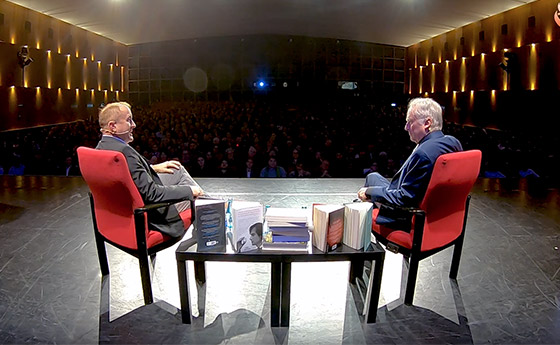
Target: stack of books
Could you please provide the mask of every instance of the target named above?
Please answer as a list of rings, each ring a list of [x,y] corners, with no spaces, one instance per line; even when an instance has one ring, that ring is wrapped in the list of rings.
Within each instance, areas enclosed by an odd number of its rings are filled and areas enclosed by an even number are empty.
[[[309,242],[308,214],[308,210],[304,209],[282,208],[268,208],[265,215],[265,231],[263,244],[262,246],[263,250],[307,251]]]

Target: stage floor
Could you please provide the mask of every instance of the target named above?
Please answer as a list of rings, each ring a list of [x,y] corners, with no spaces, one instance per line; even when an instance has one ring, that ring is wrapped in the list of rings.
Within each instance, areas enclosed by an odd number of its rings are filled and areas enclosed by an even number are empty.
[[[174,246],[158,254],[153,279],[155,303],[144,307],[137,260],[109,246],[110,278],[102,280],[95,247],[86,185],[80,177],[0,177],[0,343],[80,343],[305,344],[444,343],[560,343],[560,198],[557,190],[534,190],[523,181],[512,190],[503,188],[499,180],[479,179],[473,191],[466,236],[457,284],[448,279],[451,248],[421,262],[413,306],[404,306],[400,291],[402,277],[406,271],[401,256],[388,252],[386,256],[377,324],[361,324],[347,279],[349,263],[344,262],[310,263],[293,263],[292,270],[291,320],[289,328],[270,328],[270,264],[260,264],[207,262],[206,300],[203,306],[194,297],[191,302],[196,317],[192,325],[181,324]],[[362,184],[362,179],[200,179],[199,184],[213,196],[255,201],[274,207],[310,207],[313,202],[340,203],[351,201]]]

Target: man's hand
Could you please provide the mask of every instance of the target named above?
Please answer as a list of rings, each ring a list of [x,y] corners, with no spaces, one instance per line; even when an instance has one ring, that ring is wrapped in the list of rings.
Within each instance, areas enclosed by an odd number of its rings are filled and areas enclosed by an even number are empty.
[[[153,165],[152,166],[152,167],[156,173],[167,173],[172,174],[176,170],[180,169],[181,165],[178,161],[168,161],[161,163]]]
[[[368,198],[366,194],[367,188],[368,187],[362,187],[358,192],[357,194],[359,199],[363,201],[366,201]]]
[[[193,197],[198,197],[205,194],[204,193],[204,192],[200,187],[196,186],[190,186],[190,187],[192,191]]]

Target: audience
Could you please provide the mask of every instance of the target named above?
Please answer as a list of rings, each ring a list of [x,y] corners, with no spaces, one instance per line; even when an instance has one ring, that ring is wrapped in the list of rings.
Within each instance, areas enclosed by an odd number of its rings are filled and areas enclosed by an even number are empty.
[[[142,129],[137,131],[134,148],[153,164],[170,159],[178,160],[196,177],[288,177],[363,177],[374,171],[391,178],[413,149],[413,144],[401,145],[409,140],[402,126],[406,110],[404,105],[395,107],[356,101],[350,104],[271,104],[263,102],[231,102],[200,101],[196,102],[164,103],[134,109],[135,118],[143,124]],[[0,133],[0,174],[26,175],[79,175],[76,163],[76,147],[81,146],[95,147],[100,136],[96,119]],[[553,168],[558,162],[557,148],[559,139],[548,136],[489,129],[445,123],[446,132],[458,138],[466,150],[475,148],[483,150],[482,176],[512,178],[527,177],[544,179],[553,184],[558,184],[552,176]],[[363,128],[376,128],[375,135],[365,134]]]

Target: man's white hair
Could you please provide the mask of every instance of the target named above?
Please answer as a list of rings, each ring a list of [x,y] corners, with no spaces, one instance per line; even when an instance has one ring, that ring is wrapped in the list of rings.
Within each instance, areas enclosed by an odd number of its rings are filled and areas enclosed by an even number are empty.
[[[416,119],[425,120],[423,119],[432,118],[432,124],[429,129],[430,131],[441,130],[443,125],[442,114],[442,109],[440,105],[434,100],[430,98],[419,97],[411,100],[408,105],[407,115],[407,119],[414,115]]]

